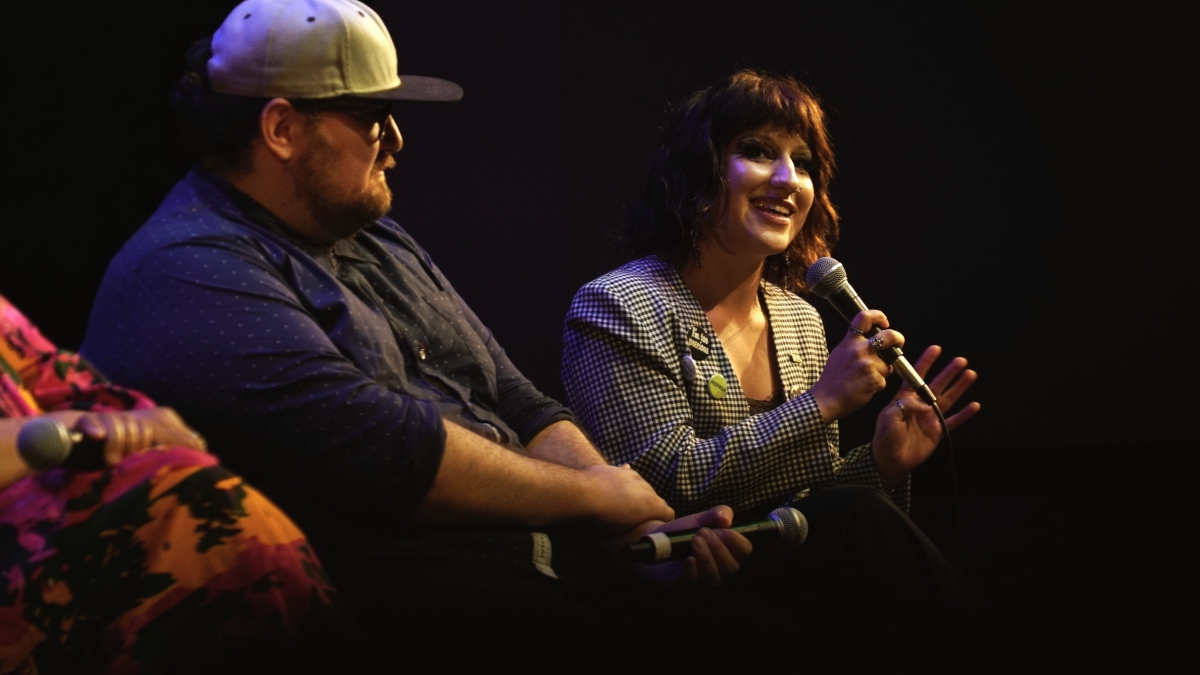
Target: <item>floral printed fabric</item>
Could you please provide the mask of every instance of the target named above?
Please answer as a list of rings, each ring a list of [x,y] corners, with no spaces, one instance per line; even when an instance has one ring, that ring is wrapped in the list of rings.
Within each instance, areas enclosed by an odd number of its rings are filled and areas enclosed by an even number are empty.
[[[144,395],[110,384],[76,353],[58,349],[4,297],[0,295],[0,417],[26,417],[53,410],[78,409],[101,411],[115,411],[153,407],[153,402]]]
[[[215,457],[185,448],[140,452],[103,471],[79,472],[57,469],[25,478],[0,492],[0,673],[92,672],[137,673],[225,670],[266,654],[272,664],[305,663],[323,653],[335,653],[349,633],[350,620],[315,555],[296,526],[264,496],[218,465]],[[76,355],[56,349],[11,305],[0,296],[0,416],[28,416],[56,409],[120,410],[153,406],[146,396],[111,385]]]

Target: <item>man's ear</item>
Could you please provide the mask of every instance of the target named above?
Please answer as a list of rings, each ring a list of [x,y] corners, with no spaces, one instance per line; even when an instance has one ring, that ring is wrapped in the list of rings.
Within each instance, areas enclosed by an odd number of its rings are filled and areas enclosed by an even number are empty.
[[[302,140],[309,120],[307,115],[295,109],[286,99],[276,98],[269,101],[262,110],[260,116],[260,132],[265,147],[279,162],[287,162],[294,157]]]

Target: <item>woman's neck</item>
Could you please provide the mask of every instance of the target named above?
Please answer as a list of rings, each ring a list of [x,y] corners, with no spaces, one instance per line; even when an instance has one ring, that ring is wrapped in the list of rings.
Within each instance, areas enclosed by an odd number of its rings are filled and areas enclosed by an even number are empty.
[[[730,321],[740,324],[760,312],[758,294],[765,262],[763,258],[748,258],[734,255],[711,242],[700,244],[699,264],[689,263],[679,272],[718,332],[722,330],[724,324]]]

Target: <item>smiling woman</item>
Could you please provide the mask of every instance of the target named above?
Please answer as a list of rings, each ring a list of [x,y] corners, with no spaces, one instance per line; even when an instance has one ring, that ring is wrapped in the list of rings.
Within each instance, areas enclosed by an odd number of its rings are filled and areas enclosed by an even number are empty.
[[[828,353],[818,312],[795,293],[804,292],[803,270],[819,257],[828,255],[838,236],[838,217],[827,193],[835,161],[817,97],[795,79],[743,70],[683,101],[666,125],[662,145],[651,161],[643,195],[631,208],[624,238],[629,253],[645,256],[586,285],[577,295],[567,318],[563,372],[569,402],[608,459],[637,468],[681,514],[723,502],[737,509],[776,507],[843,483],[884,489],[901,508],[908,508],[910,471],[929,457],[941,436],[932,410],[904,388],[878,418],[874,443],[841,453],[837,421],[861,407],[884,387],[891,370],[877,352],[905,342],[874,309],[859,313],[841,344]],[[947,410],[976,379],[963,359],[955,359],[930,383]],[[969,419],[979,408],[973,402],[947,420],[951,428]],[[924,374],[938,357],[940,348],[930,347],[915,365]],[[883,329],[870,341],[863,336],[873,328]]]
[[[951,615],[972,592],[926,537],[906,517],[910,471],[932,453],[942,434],[932,410],[904,388],[879,417],[873,443],[841,453],[837,420],[858,409],[883,388],[890,370],[877,351],[904,343],[880,311],[862,311],[841,343],[829,353],[818,312],[801,297],[805,267],[829,253],[838,233],[838,218],[827,192],[835,161],[816,97],[794,79],[743,70],[685,100],[670,118],[641,196],[630,211],[625,240],[629,253],[644,256],[585,285],[576,295],[565,323],[563,378],[570,406],[611,464],[631,464],[680,515],[724,503],[745,514],[791,504],[809,518],[810,538],[796,553],[751,557],[747,567],[782,565],[763,598],[801,597],[834,627],[851,620],[871,633],[884,627],[866,625],[850,608],[873,607],[888,617],[895,607],[940,607]],[[958,358],[928,382],[948,410],[976,378]],[[974,415],[979,405],[970,404],[946,420],[951,429]],[[914,366],[924,375],[940,352],[931,346]],[[883,329],[869,341],[864,335],[874,327]]]

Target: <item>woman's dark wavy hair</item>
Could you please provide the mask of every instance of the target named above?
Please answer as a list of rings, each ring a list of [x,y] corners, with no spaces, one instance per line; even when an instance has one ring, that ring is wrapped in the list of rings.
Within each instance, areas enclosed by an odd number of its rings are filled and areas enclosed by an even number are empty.
[[[186,56],[187,70],[172,90],[170,100],[179,123],[181,144],[189,159],[215,171],[242,173],[252,170],[250,150],[251,143],[260,133],[259,124],[260,114],[269,99],[236,96],[217,93],[212,90],[208,80],[207,65],[212,55],[211,38],[204,38],[191,45]]]
[[[834,170],[834,155],[817,95],[794,78],[743,69],[708,88],[693,94],[676,108],[664,128],[662,144],[650,161],[647,180],[641,197],[629,207],[621,242],[624,252],[633,257],[657,253],[680,268],[694,259],[697,243],[722,221],[726,206],[722,197],[727,193],[726,150],[732,140],[742,132],[762,128],[775,128],[799,135],[808,145],[813,155],[811,170],[815,199],[803,226],[785,253],[768,257],[763,276],[769,281],[791,291],[804,291],[804,270],[818,258],[829,255],[839,236],[839,217],[827,193]]]

